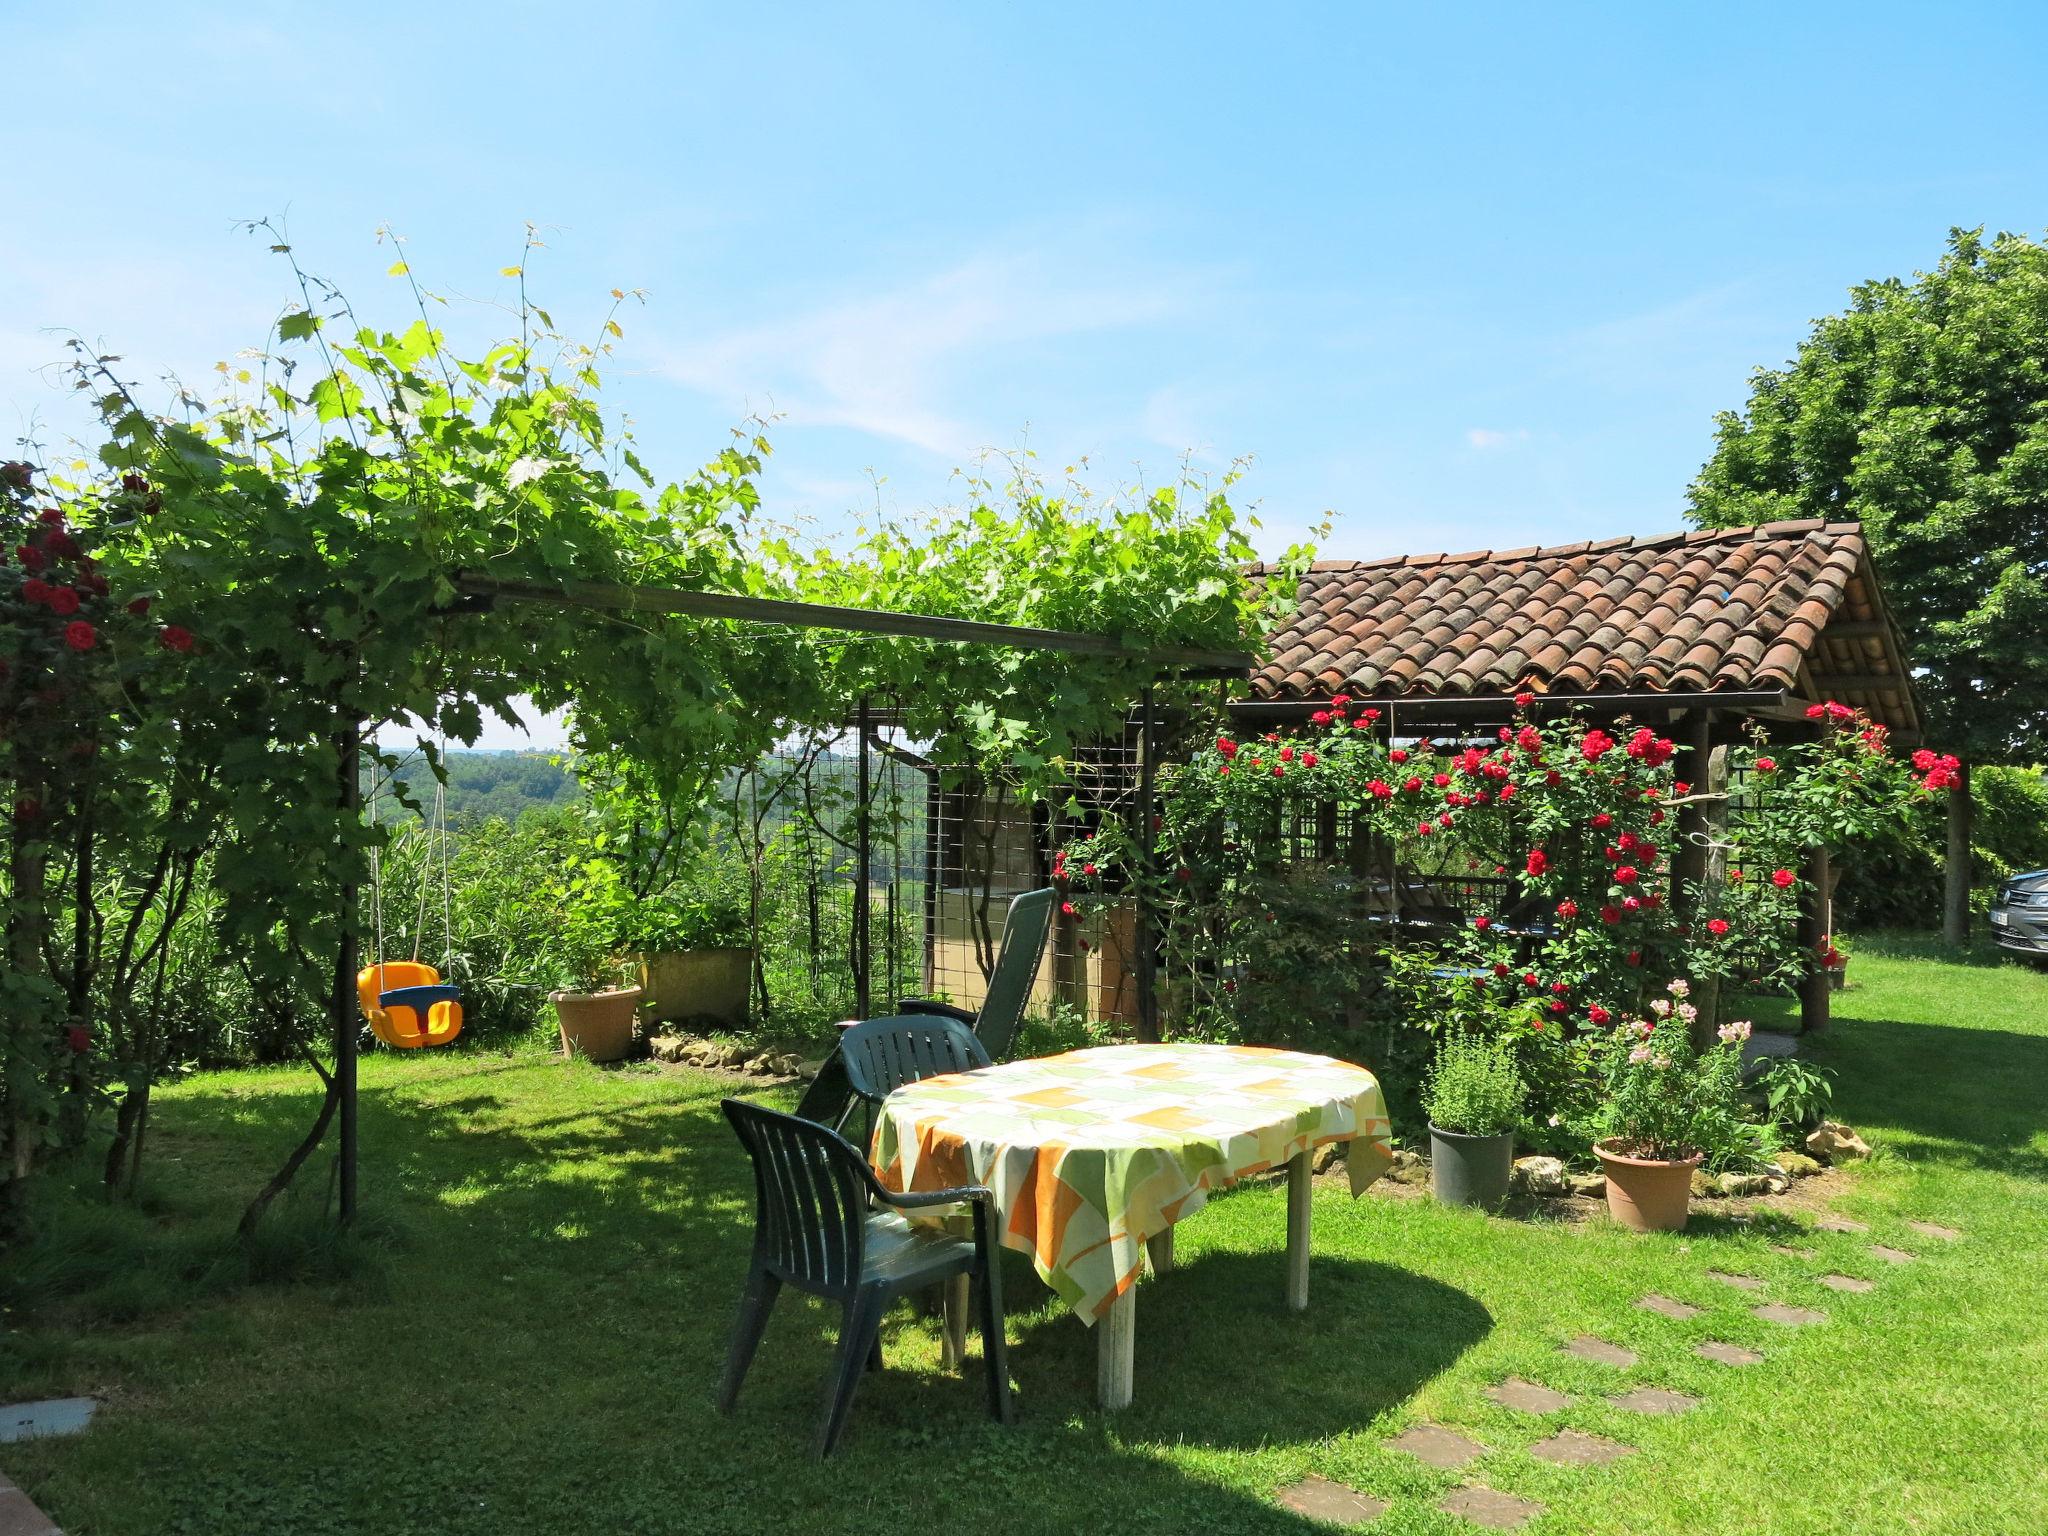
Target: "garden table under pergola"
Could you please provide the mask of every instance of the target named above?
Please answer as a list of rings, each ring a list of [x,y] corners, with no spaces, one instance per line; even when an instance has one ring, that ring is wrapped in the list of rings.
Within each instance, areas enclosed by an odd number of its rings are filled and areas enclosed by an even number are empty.
[[[1345,1141],[1352,1192],[1358,1195],[1392,1164],[1391,1141],[1382,1092],[1370,1071],[1332,1058],[1274,1049],[1206,1044],[1127,1044],[1084,1050],[927,1079],[892,1092],[881,1108],[870,1156],[885,1184],[908,1191],[984,1184],[995,1193],[1000,1241],[1030,1255],[1040,1277],[1098,1333],[1098,1396],[1104,1408],[1119,1409],[1132,1401],[1136,1281],[1149,1253],[1155,1273],[1171,1268],[1173,1225],[1205,1204],[1209,1191],[1285,1165],[1289,1178],[1286,1301],[1296,1311],[1308,1306],[1311,1153],[1322,1144]],[[955,1351],[965,1317],[955,1305],[947,1327]]]

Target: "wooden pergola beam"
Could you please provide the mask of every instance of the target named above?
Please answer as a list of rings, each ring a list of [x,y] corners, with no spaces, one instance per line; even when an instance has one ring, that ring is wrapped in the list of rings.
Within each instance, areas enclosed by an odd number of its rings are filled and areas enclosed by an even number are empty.
[[[468,597],[490,601],[528,601],[600,610],[712,618],[781,626],[865,633],[949,643],[996,645],[1021,650],[1070,654],[1146,664],[1188,676],[1244,676],[1257,662],[1250,653],[1191,647],[1138,648],[1106,635],[711,592],[578,581],[549,584],[459,570],[452,579],[456,589]]]

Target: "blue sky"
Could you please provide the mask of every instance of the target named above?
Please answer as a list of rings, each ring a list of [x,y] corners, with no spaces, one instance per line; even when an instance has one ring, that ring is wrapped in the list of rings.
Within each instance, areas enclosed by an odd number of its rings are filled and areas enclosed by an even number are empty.
[[[487,332],[529,219],[544,231],[535,282],[559,320],[591,328],[611,287],[643,288],[607,392],[633,416],[649,463],[680,477],[748,410],[776,413],[767,507],[828,534],[877,496],[907,510],[946,502],[951,470],[984,448],[1029,444],[1055,469],[1087,454],[1104,484],[1253,457],[1244,485],[1278,546],[1334,511],[1331,555],[1500,547],[1677,527],[1717,409],[1739,404],[1750,368],[1783,359],[1854,281],[1932,264],[1949,226],[2048,227],[2048,9],[2037,5],[1642,6],[1070,5],[145,5],[0,1],[11,92],[0,141],[13,216],[0,250],[0,432],[73,427],[72,405],[37,367],[61,355],[60,327],[106,341],[139,377],[204,370],[261,336],[288,293],[281,267],[234,220],[284,214],[307,262],[344,284],[365,316],[402,318],[384,225],[429,285],[475,298],[451,323]]]

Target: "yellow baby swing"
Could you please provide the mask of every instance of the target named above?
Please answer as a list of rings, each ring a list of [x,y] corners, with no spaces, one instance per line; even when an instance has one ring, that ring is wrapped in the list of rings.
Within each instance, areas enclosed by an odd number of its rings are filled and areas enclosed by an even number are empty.
[[[358,1002],[374,1036],[385,1044],[402,1050],[445,1045],[458,1037],[464,1020],[459,988],[443,983],[441,971],[419,960],[428,896],[427,882],[423,879],[410,961],[379,961],[362,969],[357,976]],[[453,962],[450,886],[450,858],[444,786],[436,780],[433,818],[429,830],[430,845],[438,838],[444,915],[444,963]],[[371,871],[377,956],[384,955],[380,859],[373,848]]]

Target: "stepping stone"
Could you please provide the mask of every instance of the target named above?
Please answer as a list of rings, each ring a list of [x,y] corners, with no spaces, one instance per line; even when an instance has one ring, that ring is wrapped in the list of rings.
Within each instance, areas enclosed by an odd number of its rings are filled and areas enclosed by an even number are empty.
[[[1637,1362],[1638,1356],[1630,1350],[1592,1335],[1581,1335],[1562,1347],[1568,1353],[1582,1359],[1623,1368],[1633,1367]]]
[[[1559,1465],[1604,1465],[1635,1453],[1636,1448],[1598,1436],[1567,1428],[1529,1448],[1530,1454]]]
[[[1789,1326],[1803,1326],[1826,1322],[1826,1314],[1820,1311],[1777,1303],[1772,1303],[1752,1309],[1753,1314],[1761,1319]]]
[[[0,1444],[48,1436],[60,1436],[80,1433],[87,1427],[98,1405],[94,1398],[75,1397],[24,1402],[0,1406]],[[0,1525],[0,1536],[7,1536],[5,1527]]]
[[[1844,1217],[1829,1215],[1816,1220],[1816,1227],[1820,1230],[1839,1233],[1864,1233],[1869,1231],[1868,1225]]]
[[[1839,1292],[1852,1293],[1867,1293],[1875,1288],[1873,1282],[1841,1274],[1830,1274],[1819,1276],[1817,1282]]]
[[[1637,1308],[1676,1320],[1685,1320],[1699,1315],[1700,1308],[1657,1294],[1653,1293],[1638,1300],[1635,1304]]]
[[[1907,1225],[1910,1229],[1922,1235],[1949,1241],[1959,1240],[1962,1236],[1961,1231],[1935,1223],[1920,1221],[1908,1221]]]
[[[1388,1448],[1413,1455],[1426,1465],[1444,1470],[1456,1470],[1485,1454],[1484,1447],[1462,1436],[1438,1426],[1425,1424],[1410,1429],[1386,1442]]]
[[[1278,1491],[1277,1498],[1282,1505],[1304,1516],[1340,1526],[1355,1527],[1371,1523],[1386,1511],[1388,1503],[1342,1484],[1312,1475]]]
[[[1772,1244],[1771,1251],[1780,1255],[1804,1259],[1812,1259],[1814,1255],[1813,1250],[1778,1244]]]
[[[1764,1280],[1750,1275],[1710,1270],[1709,1276],[1723,1283],[1746,1291],[1759,1292],[1767,1289],[1767,1284]]]
[[[1520,1412],[1538,1414],[1554,1412],[1568,1406],[1571,1400],[1568,1396],[1545,1386],[1512,1376],[1506,1381],[1488,1389],[1487,1394],[1496,1404]]]
[[[1707,1341],[1695,1346],[1694,1353],[1700,1357],[1714,1362],[1732,1366],[1744,1366],[1762,1363],[1764,1356],[1754,1351],[1721,1341]]]
[[[1440,1501],[1440,1508],[1483,1527],[1504,1530],[1515,1529],[1544,1512],[1543,1505],[1478,1485],[1455,1488]]]
[[[1658,1415],[1681,1414],[1699,1406],[1701,1400],[1686,1393],[1650,1387],[1642,1387],[1608,1398],[1611,1405],[1629,1412]]]
[[[0,1474],[0,1536],[63,1536],[61,1530],[21,1491],[4,1474]]]
[[[1918,1256],[1909,1252],[1881,1245],[1873,1245],[1870,1250],[1872,1255],[1886,1262],[1894,1264],[1903,1264],[1914,1262]]]

